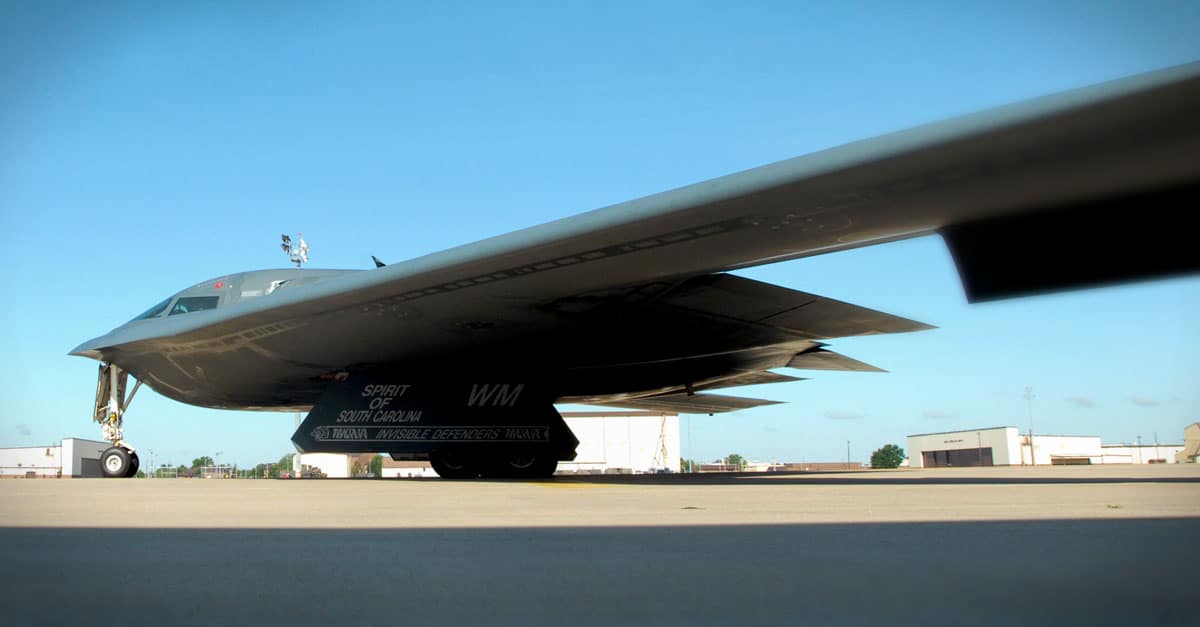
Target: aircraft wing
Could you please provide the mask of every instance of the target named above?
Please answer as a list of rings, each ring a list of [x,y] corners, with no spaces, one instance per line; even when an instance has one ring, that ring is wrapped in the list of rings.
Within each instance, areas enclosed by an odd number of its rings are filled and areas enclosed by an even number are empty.
[[[687,278],[939,232],[947,239],[971,299],[977,300],[1200,269],[1200,256],[1181,223],[1195,209],[1200,179],[1200,63],[1192,63],[865,140],[600,209],[368,271],[347,274],[214,310],[166,318],[151,325],[127,325],[74,351],[99,358],[112,346],[142,344],[145,350],[172,353],[245,349],[302,327],[314,346],[306,355],[289,357],[296,365],[311,368],[370,362],[475,344],[481,336],[503,335],[515,343],[555,341],[542,331],[580,307],[612,297],[627,303],[671,289]],[[796,313],[800,329],[821,328],[812,338],[837,336],[837,318],[819,304]],[[866,365],[813,350],[801,366],[859,369]]]
[[[628,409],[662,412],[687,413],[723,413],[780,403],[776,401],[710,394],[695,394],[691,395],[677,393],[606,402],[592,403],[597,405]]]

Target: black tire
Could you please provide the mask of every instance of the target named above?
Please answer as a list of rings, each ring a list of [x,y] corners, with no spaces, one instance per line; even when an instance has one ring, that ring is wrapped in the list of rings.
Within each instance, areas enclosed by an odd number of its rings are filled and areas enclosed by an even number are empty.
[[[545,478],[553,476],[557,468],[557,461],[551,454],[540,452],[509,452],[499,454],[492,459],[488,470],[487,476],[510,478]]]
[[[126,477],[131,478],[135,477],[140,467],[140,459],[136,452],[129,452],[130,462],[130,467],[127,473]]]
[[[432,468],[442,479],[470,479],[478,477],[478,469],[471,456],[461,453],[437,451],[430,454],[430,463]]]
[[[117,478],[123,478],[129,476],[128,471],[132,464],[130,452],[126,449],[121,447],[110,447],[102,452],[100,459],[100,465],[104,477]]]

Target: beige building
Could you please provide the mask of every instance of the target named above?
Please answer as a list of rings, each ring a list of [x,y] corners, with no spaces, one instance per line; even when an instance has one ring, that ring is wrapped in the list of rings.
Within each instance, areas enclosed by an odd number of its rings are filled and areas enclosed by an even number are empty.
[[[912,435],[908,436],[906,449],[911,467],[975,466],[1018,465],[1022,463],[1022,443],[1016,427],[994,427],[981,429]]]
[[[1184,429],[1185,442],[1182,450],[1175,454],[1176,463],[1198,463],[1198,458],[1200,458],[1200,423],[1192,423]]]
[[[384,478],[436,478],[439,476],[433,470],[429,463],[424,461],[398,461],[385,457],[382,464],[381,475]]]

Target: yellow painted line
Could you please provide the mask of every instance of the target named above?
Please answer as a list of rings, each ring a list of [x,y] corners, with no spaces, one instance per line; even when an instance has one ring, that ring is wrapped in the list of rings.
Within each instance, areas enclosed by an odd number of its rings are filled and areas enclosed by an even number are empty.
[[[531,484],[544,487],[564,489],[588,489],[604,487],[610,487],[610,485],[589,483],[538,481]]]

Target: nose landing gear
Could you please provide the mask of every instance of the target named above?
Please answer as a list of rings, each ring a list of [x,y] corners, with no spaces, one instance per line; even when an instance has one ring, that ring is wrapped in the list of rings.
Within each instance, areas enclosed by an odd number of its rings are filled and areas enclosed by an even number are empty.
[[[103,451],[100,458],[101,471],[105,477],[133,477],[139,471],[140,461],[134,448],[124,441],[122,427],[124,414],[141,384],[140,380],[136,381],[134,387],[126,397],[125,392],[129,375],[115,364],[101,364],[99,368],[98,382],[93,417],[94,421],[100,424],[104,439],[113,444]]]

